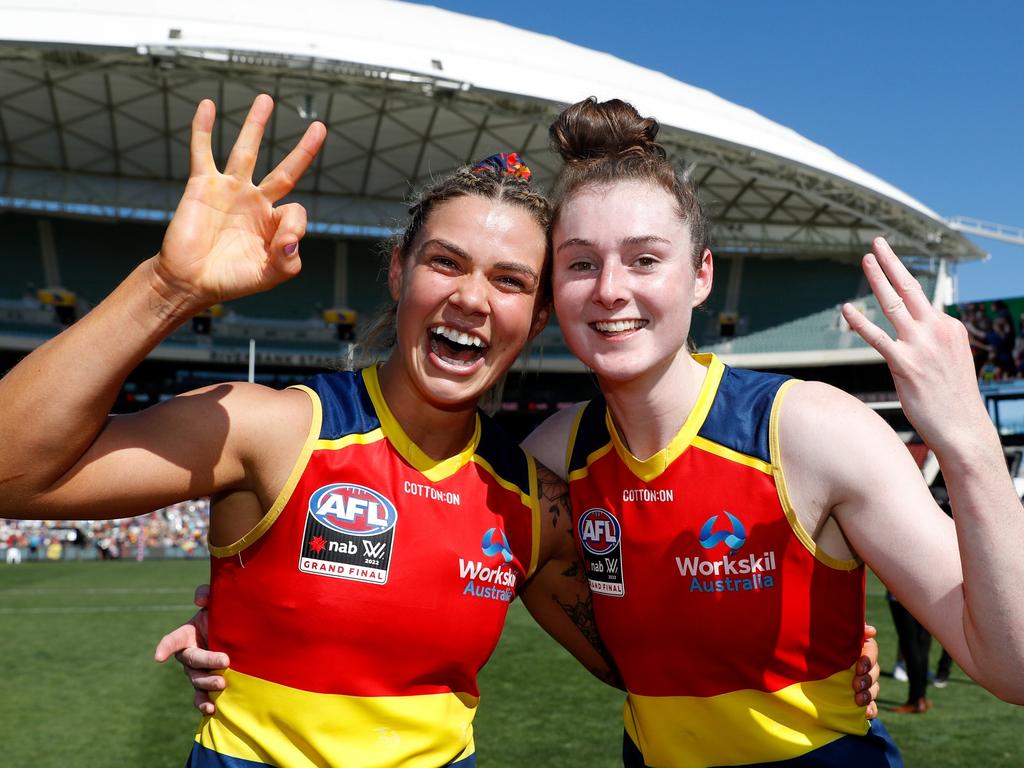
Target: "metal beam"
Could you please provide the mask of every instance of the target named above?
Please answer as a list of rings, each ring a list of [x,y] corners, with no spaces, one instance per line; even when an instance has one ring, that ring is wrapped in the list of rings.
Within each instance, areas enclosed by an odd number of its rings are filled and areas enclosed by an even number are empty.
[[[962,216],[956,216],[947,220],[947,224],[952,228],[961,232],[1017,245],[1024,245],[1024,228],[1005,225]]]

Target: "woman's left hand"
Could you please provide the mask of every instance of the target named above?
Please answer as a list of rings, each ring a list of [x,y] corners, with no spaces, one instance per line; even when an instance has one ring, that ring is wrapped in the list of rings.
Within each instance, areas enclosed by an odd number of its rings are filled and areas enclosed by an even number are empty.
[[[895,329],[896,339],[892,338],[848,302],[842,309],[843,315],[851,327],[884,358],[892,374],[901,405],[912,424],[925,443],[938,454],[963,447],[958,441],[989,420],[980,396],[966,329],[961,322],[932,305],[916,278],[906,268],[883,238],[876,238],[872,244],[872,253],[864,256],[862,266],[870,286],[884,313]]]

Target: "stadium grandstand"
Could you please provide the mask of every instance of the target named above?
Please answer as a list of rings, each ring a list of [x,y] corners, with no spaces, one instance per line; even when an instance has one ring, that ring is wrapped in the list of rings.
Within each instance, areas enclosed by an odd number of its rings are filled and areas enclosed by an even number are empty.
[[[682,171],[696,182],[712,218],[716,274],[714,293],[694,321],[694,342],[734,365],[783,371],[831,382],[869,401],[892,404],[895,398],[887,368],[841,319],[840,304],[851,300],[884,326],[858,264],[872,236],[885,235],[921,280],[936,306],[954,302],[956,265],[985,257],[984,251],[926,205],[788,128],[706,91],[596,51],[500,23],[392,0],[309,0],[301,13],[282,17],[268,0],[216,3],[182,0],[177,3],[49,0],[0,0],[0,342],[0,367],[4,370],[102,299],[136,263],[155,252],[187,177],[189,124],[198,100],[211,97],[219,107],[214,152],[222,159],[255,94],[267,91],[278,104],[263,145],[260,167],[270,170],[315,118],[329,126],[326,146],[291,198],[307,207],[310,221],[300,277],[270,292],[221,305],[178,331],[131,375],[116,408],[129,411],[209,381],[245,377],[252,361],[255,379],[279,387],[351,358],[353,345],[386,297],[380,278],[381,255],[412,190],[467,161],[505,150],[523,154],[544,188],[558,165],[547,143],[547,126],[564,105],[589,95],[624,98],[663,123],[659,138]],[[568,351],[554,322],[521,358],[506,390],[501,417],[513,433],[524,433],[550,410],[594,392],[589,375]]]

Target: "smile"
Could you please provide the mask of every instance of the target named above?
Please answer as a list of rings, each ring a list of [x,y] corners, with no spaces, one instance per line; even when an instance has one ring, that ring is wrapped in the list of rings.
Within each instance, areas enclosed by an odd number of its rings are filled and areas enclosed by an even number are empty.
[[[633,319],[634,320],[601,321],[590,323],[590,327],[599,332],[605,334],[615,334],[637,330],[645,327],[649,324],[647,320]]]
[[[449,364],[468,367],[474,364],[478,360],[482,358],[489,346],[481,338],[448,326],[438,326],[429,330],[431,351],[439,358]]]

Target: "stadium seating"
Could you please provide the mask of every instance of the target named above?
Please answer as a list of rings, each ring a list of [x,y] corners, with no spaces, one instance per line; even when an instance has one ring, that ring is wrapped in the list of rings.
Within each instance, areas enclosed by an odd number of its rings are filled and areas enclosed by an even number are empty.
[[[724,315],[732,272],[739,267],[736,257],[724,254],[716,256],[714,289],[705,304],[694,313],[691,334],[700,349],[725,354],[800,352],[864,347],[864,343],[847,328],[838,309],[844,301],[856,301],[876,323],[887,325],[872,298],[856,260],[745,255],[735,300],[735,313]],[[255,339],[259,351],[307,361],[348,355],[350,346],[338,341],[336,328],[322,321],[322,309],[333,306],[335,277],[334,240],[310,235],[302,244],[303,270],[299,277],[270,291],[224,304],[223,315],[211,319],[208,334],[196,334],[190,325],[184,326],[163,344],[162,356],[200,361],[218,352],[237,357],[247,354],[249,339]],[[79,315],[104,297],[143,256],[158,251],[163,225],[50,218],[61,284],[77,294]],[[45,285],[39,218],[8,212],[1,220],[11,246],[0,254],[0,266],[5,278],[0,284],[0,346],[26,350],[61,330],[53,309],[31,298],[35,290]],[[357,311],[363,328],[387,299],[382,279],[382,243],[368,240],[348,240],[347,245],[347,306]],[[572,357],[554,319],[529,349],[530,367],[541,368],[543,360],[568,360]],[[935,289],[934,275],[919,275],[929,296]],[[732,327],[723,329],[722,319],[730,319]]]

